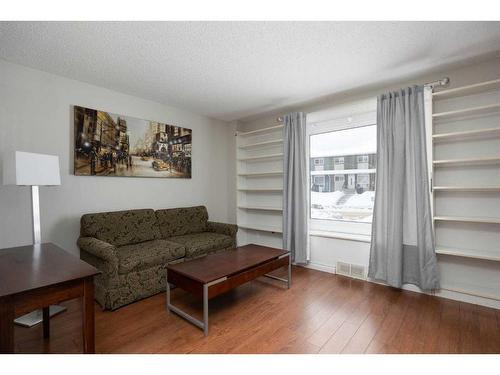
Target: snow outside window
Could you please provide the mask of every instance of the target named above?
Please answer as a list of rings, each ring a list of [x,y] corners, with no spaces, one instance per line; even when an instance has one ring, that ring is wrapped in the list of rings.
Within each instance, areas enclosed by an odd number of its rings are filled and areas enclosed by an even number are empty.
[[[348,222],[370,224],[372,220],[375,192],[376,158],[376,124],[332,131],[311,135],[309,147],[310,156],[310,216],[312,220]],[[318,168],[317,159],[322,160],[321,168]]]

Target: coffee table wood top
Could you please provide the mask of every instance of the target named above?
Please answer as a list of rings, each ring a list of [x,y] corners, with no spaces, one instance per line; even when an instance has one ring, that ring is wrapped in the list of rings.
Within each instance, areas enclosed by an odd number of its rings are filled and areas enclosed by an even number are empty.
[[[210,255],[176,264],[168,265],[167,269],[199,282],[205,284],[218,279],[240,273],[245,270],[267,262],[289,253],[288,251],[254,244],[250,244],[231,250],[222,253]]]
[[[68,281],[80,279],[100,273],[97,269],[55,245],[51,243],[45,243],[38,245],[32,245],[2,249],[0,249],[0,297],[3,297],[44,287]]]

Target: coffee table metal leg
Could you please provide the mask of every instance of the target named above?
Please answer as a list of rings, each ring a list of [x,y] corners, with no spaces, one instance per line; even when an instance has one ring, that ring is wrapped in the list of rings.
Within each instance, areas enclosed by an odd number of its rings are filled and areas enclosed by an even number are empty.
[[[208,336],[208,284],[204,284],[203,287],[203,316],[204,334],[206,336]]]
[[[222,278],[203,285],[203,321],[199,320],[172,304],[170,300],[170,287],[168,281],[168,275],[167,278],[166,292],[167,298],[167,311],[171,311],[198,327],[204,331],[204,335],[207,336],[208,334],[208,288],[213,285],[217,284],[223,281],[227,280],[227,276]]]
[[[291,273],[292,267],[291,260],[291,256],[289,255],[288,273],[288,277],[287,288],[290,289],[292,282],[292,271]]]
[[[276,276],[268,274],[264,274],[263,276],[276,280],[280,281],[287,284],[287,286],[288,290],[291,286],[291,257],[289,254],[285,254],[278,258],[279,259],[281,259],[288,256],[289,257],[288,270],[288,278],[286,279]]]
[[[208,332],[208,328],[205,323],[201,321],[190,315],[174,305],[173,306],[170,302],[170,293],[171,292],[167,291],[167,311],[169,312],[171,311],[175,313],[181,317],[185,319],[205,332]],[[167,285],[167,289],[169,288]]]
[[[170,286],[168,280],[168,271],[166,271],[166,305],[166,309],[168,313],[170,311],[169,307],[170,303]]]

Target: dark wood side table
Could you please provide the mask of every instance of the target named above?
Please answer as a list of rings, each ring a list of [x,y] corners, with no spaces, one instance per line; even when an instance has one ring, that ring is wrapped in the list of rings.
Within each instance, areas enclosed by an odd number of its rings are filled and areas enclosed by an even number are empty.
[[[79,297],[83,298],[83,333],[84,353],[95,353],[94,302],[94,290],[93,277],[100,272],[93,267],[55,245],[51,243],[25,246],[4,249],[0,249],[0,353],[14,353],[14,318],[37,309],[43,309],[43,334],[45,338],[49,338],[50,330],[49,306],[67,300]]]

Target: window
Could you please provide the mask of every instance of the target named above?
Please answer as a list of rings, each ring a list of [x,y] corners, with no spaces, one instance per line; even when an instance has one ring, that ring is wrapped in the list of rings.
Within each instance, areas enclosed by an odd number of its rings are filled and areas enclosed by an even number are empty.
[[[375,196],[376,150],[376,125],[372,124],[310,135],[310,142],[309,149],[311,182],[310,191],[310,215],[313,220],[350,222],[371,224]],[[323,166],[322,171],[315,168],[316,160],[322,160]]]
[[[325,183],[325,176],[314,176],[314,182],[315,184],[323,186]]]
[[[367,163],[369,160],[369,156],[367,155],[361,155],[357,157],[357,162],[360,163]]]

